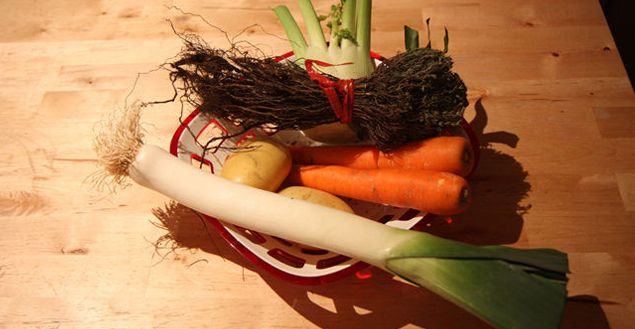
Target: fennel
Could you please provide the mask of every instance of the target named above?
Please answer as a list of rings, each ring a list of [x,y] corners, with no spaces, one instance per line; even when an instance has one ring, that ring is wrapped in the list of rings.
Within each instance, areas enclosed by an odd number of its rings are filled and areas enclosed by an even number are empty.
[[[307,31],[309,43],[304,37],[298,25],[287,7],[283,5],[275,7],[274,11],[290,42],[298,65],[304,68],[304,60],[309,59],[329,64],[334,66],[321,66],[317,68],[323,73],[330,75],[339,79],[356,79],[368,76],[373,72],[375,65],[370,52],[370,41],[372,0],[345,0],[331,9],[331,13],[327,19],[331,19],[327,25],[331,29],[329,42],[326,41],[320,22],[325,17],[318,17],[310,0],[297,0]]]

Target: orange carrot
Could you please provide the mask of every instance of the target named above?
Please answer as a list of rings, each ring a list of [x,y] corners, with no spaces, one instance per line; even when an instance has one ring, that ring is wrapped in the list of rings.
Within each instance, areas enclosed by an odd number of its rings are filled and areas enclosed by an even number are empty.
[[[439,215],[454,215],[462,212],[469,206],[471,199],[470,187],[465,179],[457,175],[445,172],[426,170],[409,170],[393,168],[377,169],[356,169],[348,167],[331,165],[294,165],[287,179],[289,184],[311,187],[340,196],[406,208],[412,208]]]
[[[309,147],[305,146],[291,146],[290,150],[295,164],[310,164],[339,165],[362,169],[394,168],[413,169],[424,169],[449,172],[465,177],[470,173],[474,164],[474,154],[470,142],[465,138],[458,136],[440,136],[406,144],[388,153],[384,153],[374,146],[346,145]]]

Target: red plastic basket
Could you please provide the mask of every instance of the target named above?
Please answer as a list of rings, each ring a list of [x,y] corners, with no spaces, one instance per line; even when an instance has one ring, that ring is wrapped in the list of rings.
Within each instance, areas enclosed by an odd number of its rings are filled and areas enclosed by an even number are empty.
[[[231,224],[225,223],[221,220],[202,214],[228,243],[248,259],[266,271],[282,279],[299,284],[320,284],[330,282],[352,274],[369,265],[343,255],[298,244]],[[170,152],[179,158],[213,174],[219,174],[223,164],[230,151],[222,146],[234,146],[247,136],[240,136],[222,141],[222,144],[207,145],[208,150],[203,158],[204,146],[212,137],[226,135],[237,131],[238,127],[231,122],[220,118],[211,120],[195,110],[182,123],[176,130],[171,141]],[[358,215],[395,227],[406,229],[422,229],[435,215],[423,213],[412,209],[406,209],[349,199],[344,199]],[[464,120],[459,128],[447,134],[464,136],[471,141],[475,155],[475,168],[479,157],[479,143],[469,124]],[[288,143],[309,145],[315,143],[299,131],[283,131],[272,136]],[[245,135],[270,135],[265,131],[256,128]],[[291,58],[294,54],[288,53],[281,57],[282,60]],[[372,54],[376,61],[381,62],[381,56]]]

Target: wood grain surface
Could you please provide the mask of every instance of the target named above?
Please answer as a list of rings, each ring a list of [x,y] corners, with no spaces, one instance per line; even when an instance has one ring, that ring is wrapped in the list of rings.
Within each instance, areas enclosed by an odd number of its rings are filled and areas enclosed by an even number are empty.
[[[97,169],[92,143],[97,125],[132,99],[158,100],[173,97],[167,74],[156,68],[179,51],[182,44],[173,29],[198,33],[213,47],[228,47],[228,37],[255,44],[267,55],[278,55],[290,49],[271,7],[284,3],[299,17],[296,1],[214,0],[199,1],[73,0],[45,1],[4,0],[0,2],[0,298],[0,328],[422,328],[437,329],[490,328],[486,324],[426,290],[417,288],[374,268],[329,284],[308,286],[289,283],[269,275],[241,256],[195,214],[161,195],[135,185],[112,193],[94,188],[90,178]],[[376,0],[373,5],[372,50],[387,57],[403,51],[403,25],[425,31],[425,20],[430,17],[433,47],[442,48],[443,26],[449,30],[450,53],[469,90],[470,105],[465,113],[481,140],[482,159],[472,184],[476,195],[472,209],[449,222],[439,217],[427,229],[434,234],[477,244],[502,244],[525,248],[546,247],[563,250],[570,254],[569,301],[561,328],[635,329],[635,96],[597,0],[452,0]],[[144,113],[148,141],[167,147],[178,122],[180,103],[167,103]],[[333,1],[314,1],[318,11],[326,12]]]

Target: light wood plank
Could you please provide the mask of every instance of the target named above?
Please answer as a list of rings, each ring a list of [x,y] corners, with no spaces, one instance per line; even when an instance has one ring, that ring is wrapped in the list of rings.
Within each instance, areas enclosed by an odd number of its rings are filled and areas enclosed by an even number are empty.
[[[189,210],[177,207],[167,226],[161,226],[158,214],[172,208],[169,198],[135,185],[114,192],[97,190],[90,179],[97,169],[92,143],[97,125],[127,102],[166,99],[173,95],[166,71],[156,69],[181,50],[182,42],[176,33],[196,32],[212,47],[228,48],[230,39],[252,43],[265,56],[275,56],[291,49],[270,7],[285,3],[304,29],[296,1],[210,0],[163,1],[81,0],[35,1],[8,0],[0,2],[0,126],[0,221],[2,228],[0,263],[0,328],[433,328],[438,329],[491,328],[483,322],[429,292],[373,268],[329,284],[306,286],[285,282],[260,269],[228,245],[219,234]],[[372,50],[388,57],[403,51],[403,25],[419,29],[425,45],[426,21],[429,17],[433,47],[442,48],[444,27],[448,28],[455,69],[467,84],[470,104],[465,113],[482,143],[480,165],[471,183],[475,193],[474,204],[464,215],[435,219],[424,229],[434,234],[471,243],[554,248],[568,252],[571,266],[568,304],[561,328],[635,328],[635,241],[635,150],[635,97],[598,1],[457,0],[373,1]],[[147,141],[167,147],[179,120],[179,102],[152,107],[144,115]],[[319,13],[326,13],[333,1],[314,1]]]

